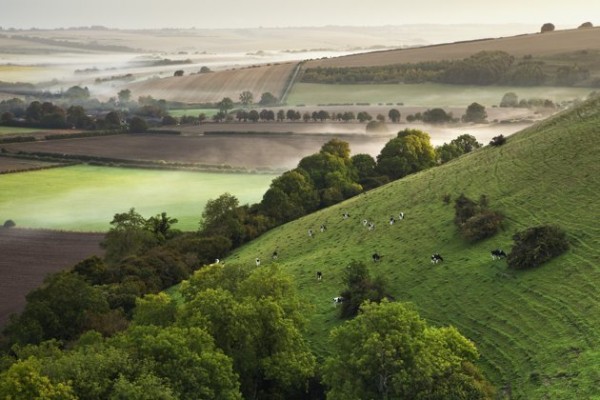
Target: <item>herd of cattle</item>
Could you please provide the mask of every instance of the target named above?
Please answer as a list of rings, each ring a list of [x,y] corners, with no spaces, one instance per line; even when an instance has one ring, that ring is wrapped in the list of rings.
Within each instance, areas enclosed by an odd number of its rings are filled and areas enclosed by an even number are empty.
[[[493,260],[498,260],[507,257],[507,254],[501,249],[495,249],[491,251],[491,256]],[[401,221],[405,219],[405,215],[404,212],[399,212],[397,219],[394,215],[390,216],[389,223],[391,225],[395,224],[397,221]],[[438,253],[433,253],[430,258],[432,264],[437,264],[444,261],[443,257]],[[366,219],[362,219],[362,225],[370,231],[375,230],[375,223]],[[381,262],[384,256],[379,254],[377,252],[372,254],[372,260],[375,264]],[[341,303],[345,300],[342,296],[333,297],[333,302],[336,304]],[[322,281],[323,275],[321,271],[316,271],[316,277],[318,281]],[[350,218],[350,213],[344,212],[341,219],[346,220]],[[308,236],[312,239],[315,235],[313,229],[308,229]],[[322,233],[328,229],[325,224],[321,224],[319,230]],[[276,249],[272,254],[272,259],[277,260],[279,255]],[[261,260],[257,257],[255,261],[257,267],[261,265]],[[219,263],[218,258],[215,263]]]

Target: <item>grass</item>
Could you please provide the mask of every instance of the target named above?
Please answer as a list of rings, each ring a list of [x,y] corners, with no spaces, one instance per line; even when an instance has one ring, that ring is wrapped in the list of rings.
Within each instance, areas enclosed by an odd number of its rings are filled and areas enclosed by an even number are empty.
[[[227,192],[236,196],[241,204],[259,202],[275,175],[259,174],[237,174],[161,171],[82,166],[75,166],[50,170],[0,175],[0,220],[13,219],[19,227],[85,231],[106,231],[115,213],[124,212],[133,207],[146,218],[164,211],[179,220],[176,228],[184,230],[196,230],[206,201]]]
[[[487,106],[498,105],[506,92],[515,92],[520,98],[548,98],[556,102],[568,101],[578,98],[583,99],[593,90],[586,88],[554,87],[517,87],[450,85],[429,83],[407,85],[409,84],[337,85],[302,83],[297,83],[293,87],[287,100],[288,106],[295,106],[299,104],[312,105],[323,104],[356,103],[369,103],[373,105],[392,103],[402,103],[406,106],[433,107],[465,107],[474,102]]]
[[[351,259],[362,260],[370,266],[372,274],[384,275],[396,300],[414,303],[421,315],[435,325],[454,325],[476,344],[481,354],[480,364],[487,376],[502,391],[512,390],[512,398],[545,399],[599,398],[600,392],[598,365],[600,342],[600,229],[599,224],[600,170],[597,128],[600,123],[600,99],[587,109],[589,114],[567,111],[510,137],[507,144],[498,148],[487,147],[446,164],[392,183],[275,229],[234,252],[225,262],[252,263],[256,256],[268,261],[275,248],[279,254],[278,263],[293,277],[304,300],[313,308],[306,331],[312,348],[321,359],[328,353],[327,340],[330,329],[341,323],[331,300],[342,291],[341,272]],[[514,232],[533,225],[555,223],[567,231],[572,246],[568,252],[537,269],[526,271],[508,271],[505,261],[491,261],[490,250],[499,247],[509,252]],[[492,238],[472,245],[461,240],[453,223],[454,206],[444,204],[441,197],[448,192],[455,199],[462,192],[474,199],[486,193],[493,208],[506,216],[503,231]],[[386,223],[390,215],[396,215],[405,211],[406,219],[391,226]],[[428,258],[434,252],[440,252],[446,261],[433,266]],[[365,218],[375,221],[376,229],[370,233],[360,222]],[[385,258],[374,266],[370,257],[376,251]],[[306,234],[309,227],[318,233],[312,239]],[[321,234],[317,228],[324,223],[329,229]],[[317,281],[314,274],[322,270],[323,280]],[[351,219],[342,220],[343,211],[350,212]]]
[[[43,129],[31,128],[12,127],[4,126],[0,126],[0,136],[10,135],[14,135],[27,134],[39,132],[44,131]]]
[[[189,116],[198,117],[199,114],[204,113],[208,119],[219,112],[219,109],[209,108],[194,108],[192,109],[171,109],[168,111],[170,115],[174,117],[179,118],[183,116]]]

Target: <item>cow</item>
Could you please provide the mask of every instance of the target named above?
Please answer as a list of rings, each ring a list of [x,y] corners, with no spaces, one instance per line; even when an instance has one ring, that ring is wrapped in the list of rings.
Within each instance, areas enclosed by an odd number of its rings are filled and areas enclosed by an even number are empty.
[[[255,261],[257,267],[260,266],[261,261],[260,258],[256,258]]]
[[[501,249],[496,249],[491,251],[491,256],[493,260],[497,260],[499,259],[506,258],[507,256],[507,254]]]
[[[278,251],[274,251],[272,255],[272,259],[274,260],[278,259]]]
[[[345,301],[344,297],[338,296],[339,297],[334,297],[333,300],[334,303],[341,303]]]
[[[399,214],[399,220],[403,220],[404,218],[404,214],[405,213],[401,212]]]
[[[370,226],[368,226],[368,230],[371,231],[375,229],[375,224],[371,222],[372,223],[367,224]]]
[[[316,274],[317,280],[320,280],[318,281],[322,280],[322,273],[321,271],[317,271]]]
[[[372,256],[372,261],[376,263],[381,261],[383,257],[384,256],[379,255],[378,253],[374,253]]]
[[[363,219],[362,224],[364,225],[362,226],[367,226],[369,223],[367,219]]]
[[[437,264],[438,262],[442,262],[444,261],[442,257],[439,253],[433,253],[431,257],[431,261],[433,264]]]
[[[324,224],[320,226],[320,232],[323,232],[327,229],[325,225]]]
[[[217,258],[217,260],[216,258],[214,264],[219,264],[220,263],[220,259]]]
[[[314,234],[313,230],[312,229],[308,229],[308,236],[312,238]]]
[[[393,225],[395,222],[395,218],[392,216],[391,215],[389,222],[390,225]]]
[[[342,215],[343,219],[348,219],[350,216],[350,214],[346,212],[345,211]]]

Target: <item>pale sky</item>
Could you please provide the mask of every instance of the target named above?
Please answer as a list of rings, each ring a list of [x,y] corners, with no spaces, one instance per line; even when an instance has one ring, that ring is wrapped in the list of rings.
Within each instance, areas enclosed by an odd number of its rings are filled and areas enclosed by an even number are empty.
[[[512,23],[541,24],[551,22],[559,29],[575,28],[588,20],[596,26],[600,24],[600,0],[409,0],[218,0],[43,0],[2,0],[0,7],[0,28],[49,28],[100,25],[115,28],[227,28],[343,25],[362,26],[399,25],[431,23],[436,24],[503,24]]]

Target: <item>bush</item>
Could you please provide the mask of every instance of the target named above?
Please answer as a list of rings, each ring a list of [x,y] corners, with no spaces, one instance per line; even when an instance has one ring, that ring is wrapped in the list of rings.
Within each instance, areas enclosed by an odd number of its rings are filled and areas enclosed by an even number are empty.
[[[3,225],[4,228],[11,228],[17,225],[15,223],[13,220],[9,219],[10,220],[6,220]]]
[[[346,268],[343,273],[343,281],[346,285],[346,289],[340,294],[345,300],[341,303],[340,312],[340,318],[348,318],[356,316],[362,303],[368,300],[369,301],[378,303],[385,298],[391,298],[386,293],[386,281],[381,277],[371,278],[368,268],[363,262],[356,261],[352,261]]]
[[[557,226],[549,225],[545,225],[529,228],[524,231],[519,232],[513,236],[514,244],[507,258],[508,267],[515,269],[526,269],[536,267],[568,250],[569,244],[566,236],[566,232]]]
[[[546,23],[542,25],[541,29],[541,33],[550,32],[554,31],[555,29],[555,28],[554,24],[550,23]]]
[[[500,146],[506,143],[506,138],[502,135],[498,135],[500,136],[493,137],[489,144],[496,147]]]
[[[142,133],[147,131],[148,130],[148,126],[145,120],[142,118],[136,116],[132,118],[130,122],[129,129],[131,133]]]
[[[461,232],[464,238],[470,241],[476,241],[490,237],[497,233],[501,226],[504,217],[501,213],[490,210],[484,210],[470,218],[462,225]]]

